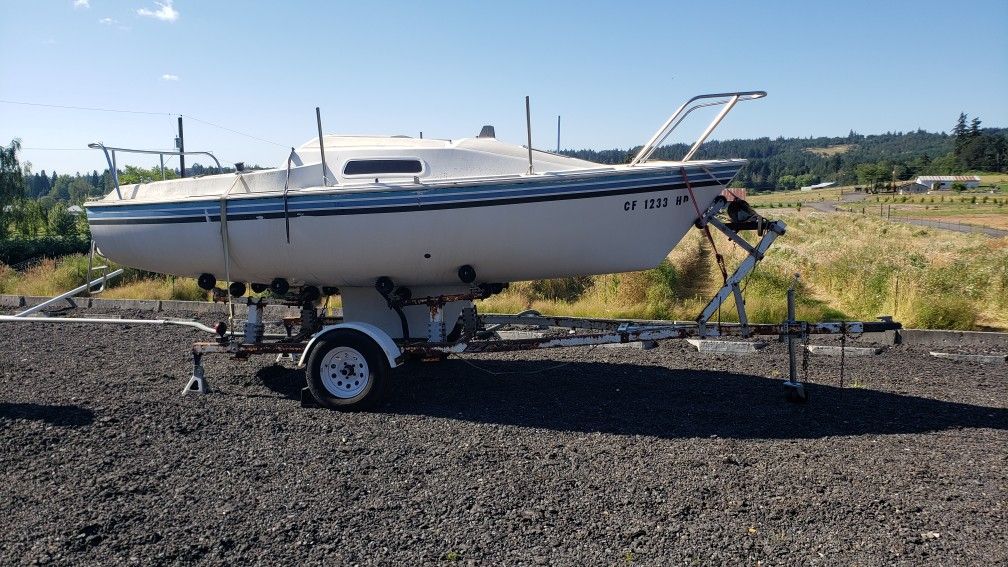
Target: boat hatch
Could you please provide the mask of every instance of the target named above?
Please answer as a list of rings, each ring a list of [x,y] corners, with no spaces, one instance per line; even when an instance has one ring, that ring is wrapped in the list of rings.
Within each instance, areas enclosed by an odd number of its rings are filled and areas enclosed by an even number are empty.
[[[384,158],[380,159],[357,159],[347,160],[342,173],[346,176],[386,174],[407,174],[412,175],[421,173],[424,170],[422,162],[418,159]]]

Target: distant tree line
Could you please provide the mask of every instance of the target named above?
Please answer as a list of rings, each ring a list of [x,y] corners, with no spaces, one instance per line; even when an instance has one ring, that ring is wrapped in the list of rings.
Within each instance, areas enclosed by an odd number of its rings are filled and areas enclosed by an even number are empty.
[[[956,174],[972,170],[1008,172],[1008,128],[980,128],[980,120],[975,118],[966,126],[967,116],[962,114],[952,134],[932,133],[921,130],[910,132],[889,132],[877,135],[863,135],[852,131],[845,137],[767,138],[709,141],[700,148],[694,159],[745,158],[749,162],[739,173],[733,185],[757,189],[792,189],[821,182],[832,181],[845,185],[859,184],[878,185],[890,181],[895,173],[896,180],[905,180],[920,175]],[[566,150],[563,154],[598,162],[614,164],[628,162],[639,150],[640,146],[626,150]],[[674,144],[656,149],[653,159],[679,160],[689,149],[688,144]]]
[[[23,172],[24,186],[24,197],[31,199],[43,199],[46,203],[59,202],[82,204],[88,197],[99,197],[113,190],[114,184],[111,173],[107,169],[101,173],[94,169],[91,173],[59,174],[55,171],[49,174],[44,169],[37,173],[32,173],[29,168]],[[128,165],[118,171],[119,180],[121,185],[162,180],[161,170],[158,166],[147,168]],[[206,167],[197,163],[186,168],[187,176],[196,176],[217,173],[216,167]],[[179,177],[180,173],[178,169],[164,168],[164,179],[173,179]],[[225,167],[222,172],[233,172],[233,168]]]

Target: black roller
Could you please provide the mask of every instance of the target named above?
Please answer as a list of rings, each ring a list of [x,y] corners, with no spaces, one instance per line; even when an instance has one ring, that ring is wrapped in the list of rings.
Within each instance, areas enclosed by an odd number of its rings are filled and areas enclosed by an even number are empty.
[[[216,285],[217,281],[215,276],[209,273],[205,273],[198,276],[197,283],[200,288],[206,291],[211,291]]]
[[[270,284],[270,289],[274,294],[279,295],[285,295],[289,290],[289,284],[286,279],[280,278],[274,278]]]
[[[473,283],[476,279],[477,275],[475,269],[470,265],[462,265],[458,270],[458,276],[460,280],[464,283],[468,284]]]
[[[377,279],[375,283],[375,288],[384,296],[386,296],[392,292],[394,288],[394,283],[390,278],[386,276],[382,276]]]
[[[234,297],[241,297],[245,295],[246,291],[246,287],[245,283],[241,282],[232,282],[229,286],[229,293]]]
[[[269,289],[269,285],[261,283],[251,283],[250,287],[253,293],[262,293]]]
[[[331,296],[339,294],[339,288],[334,286],[323,286],[321,289],[323,296]]]

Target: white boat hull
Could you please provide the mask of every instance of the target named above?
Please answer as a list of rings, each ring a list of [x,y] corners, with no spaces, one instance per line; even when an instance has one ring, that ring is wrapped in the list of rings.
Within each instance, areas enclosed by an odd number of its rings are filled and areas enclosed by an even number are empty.
[[[92,234],[102,254],[115,262],[151,271],[186,276],[214,273],[218,280],[267,283],[280,276],[295,284],[347,287],[368,287],[380,276],[388,276],[399,286],[458,284],[458,267],[469,264],[475,268],[478,282],[505,282],[650,269],[660,263],[722,190],[743,162],[735,160],[706,168],[721,168],[713,174],[690,169],[691,187],[686,188],[677,169],[651,173],[635,185],[608,174],[621,188],[617,191],[580,180],[577,189],[551,193],[540,180],[509,185],[521,198],[489,198],[496,185],[472,187],[456,201],[425,202],[455,188],[426,188],[416,193],[416,205],[377,207],[373,204],[404,199],[403,192],[366,192],[371,205],[354,206],[356,193],[334,192],[330,188],[292,192],[286,218],[277,214],[279,198],[272,195],[273,212],[256,215],[252,202],[263,202],[264,196],[230,198],[226,204],[227,260],[218,199],[156,205],[145,204],[143,211],[116,203],[88,206]],[[642,179],[637,171],[621,177]],[[532,197],[527,187],[540,187]]]

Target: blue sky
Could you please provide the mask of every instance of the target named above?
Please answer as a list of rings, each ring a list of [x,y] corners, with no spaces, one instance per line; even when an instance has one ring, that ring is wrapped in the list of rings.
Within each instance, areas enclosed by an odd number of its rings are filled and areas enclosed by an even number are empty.
[[[288,150],[315,135],[314,106],[321,106],[325,130],[334,133],[404,134],[448,138],[474,135],[482,124],[495,124],[499,139],[524,143],[524,95],[532,96],[533,146],[554,147],[556,115],[562,115],[564,148],[626,148],[644,142],[684,98],[703,92],[763,89],[770,97],[737,107],[714,138],[838,135],[917,129],[949,130],[960,110],[982,118],[985,125],[1008,126],[1008,1],[678,3],[674,2],[217,2],[189,0],[0,0],[0,100],[167,113],[158,115],[95,112],[0,103],[0,143],[19,136],[26,148],[82,148],[95,139],[121,146],[164,148],[172,146],[176,114],[181,113],[275,142],[263,142],[187,119],[186,149],[211,149],[225,161],[279,165]],[[98,151],[26,149],[22,154],[38,170],[101,170],[105,164]]]

